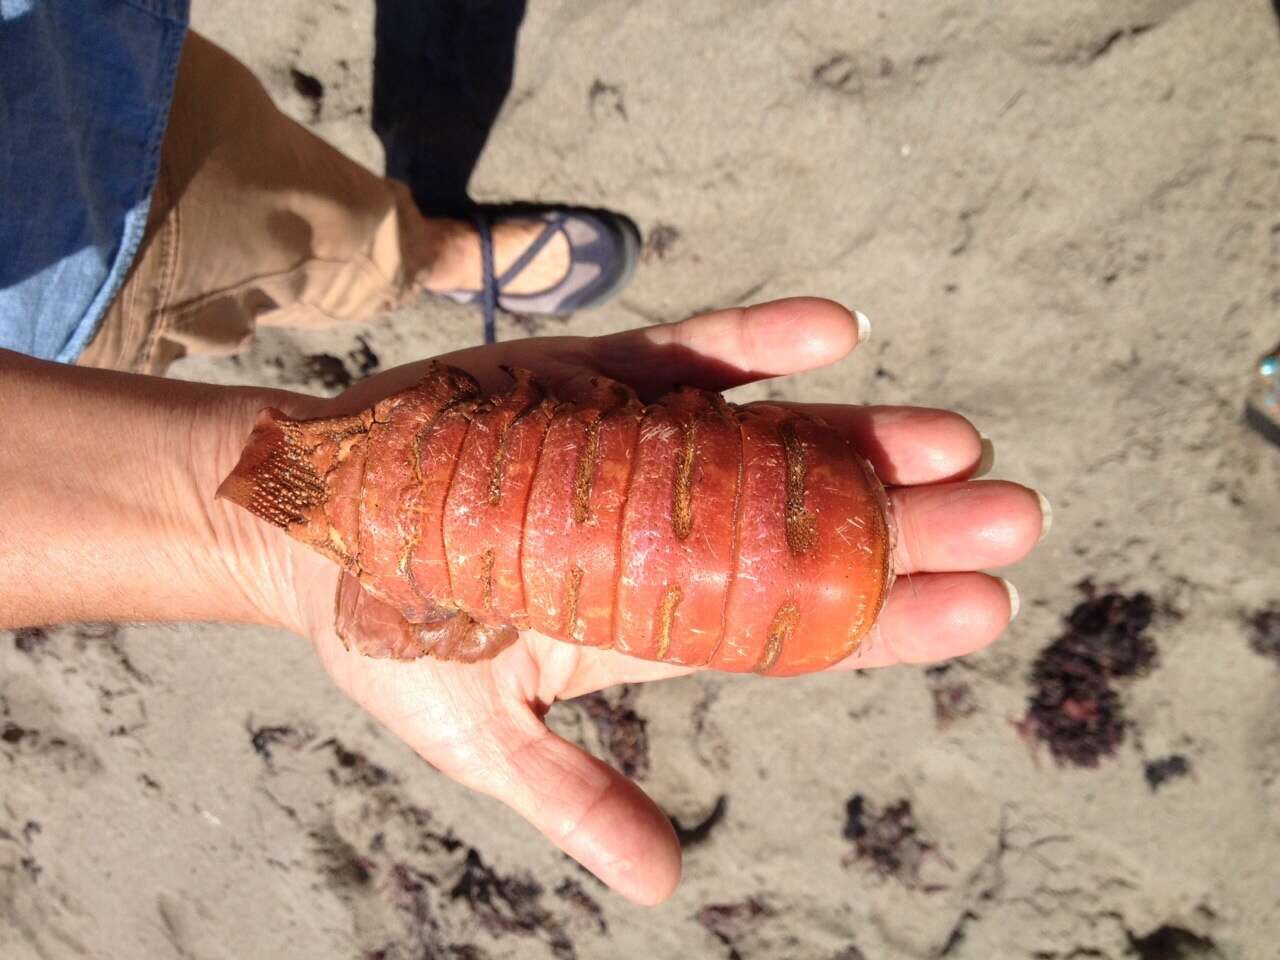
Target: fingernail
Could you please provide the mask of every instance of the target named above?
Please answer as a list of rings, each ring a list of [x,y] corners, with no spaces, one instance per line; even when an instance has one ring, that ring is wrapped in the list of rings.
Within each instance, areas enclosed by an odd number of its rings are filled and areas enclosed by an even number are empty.
[[[983,434],[979,434],[981,445],[980,460],[972,476],[976,479],[987,475],[993,468],[995,460],[994,446],[991,440]]]
[[[871,333],[871,323],[868,317],[860,311],[854,310],[854,316],[856,321],[858,334],[858,343],[864,343],[869,340]]]
[[[1052,527],[1053,519],[1053,510],[1051,505],[1045,496],[1038,491],[1035,491],[1041,511],[1042,521],[1041,531],[1039,539],[1041,542],[1048,535]]]
[[[1010,605],[1010,621],[1017,617],[1020,607],[1020,600],[1018,592],[1015,586],[1009,581],[1001,578],[1001,581],[1007,592]]]

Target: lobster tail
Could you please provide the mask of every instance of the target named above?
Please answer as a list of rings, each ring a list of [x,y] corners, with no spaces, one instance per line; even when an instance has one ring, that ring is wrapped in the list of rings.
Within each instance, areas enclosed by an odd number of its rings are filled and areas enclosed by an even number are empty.
[[[362,486],[368,432],[372,419],[370,412],[345,417],[304,421],[294,420],[272,407],[261,411],[237,465],[219,487],[215,496],[227,499],[327,555],[348,569],[355,569],[358,552],[358,497]]]
[[[892,530],[885,492],[867,463],[838,431],[790,407],[767,404],[736,407],[715,393],[685,388],[645,406],[623,385],[598,377],[568,399],[556,399],[528,371],[512,370],[509,390],[485,397],[467,373],[434,363],[420,382],[353,416],[299,422],[269,408],[259,418],[239,463],[217,492],[336,561],[348,571],[337,598],[337,630],[358,653],[402,659],[425,655],[465,661],[494,656],[527,627],[567,642],[610,648],[649,660],[782,676],[820,670],[850,654],[871,628],[892,585]]]

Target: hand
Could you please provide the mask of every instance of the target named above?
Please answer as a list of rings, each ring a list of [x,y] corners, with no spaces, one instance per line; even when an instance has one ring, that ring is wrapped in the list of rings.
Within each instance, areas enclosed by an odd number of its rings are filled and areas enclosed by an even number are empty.
[[[346,650],[335,634],[333,601],[339,568],[279,533],[261,534],[264,549],[275,554],[261,569],[279,592],[261,602],[282,611],[285,624],[310,636],[325,667],[340,687],[430,763],[450,777],[506,803],[618,892],[639,903],[654,904],[671,894],[680,876],[680,848],[668,819],[635,783],[547,729],[542,717],[553,702],[617,684],[663,679],[691,672],[686,668],[634,659],[615,652],[570,645],[530,632],[493,660],[467,665],[425,659],[403,662],[370,659]],[[1007,482],[967,480],[981,461],[981,441],[974,427],[957,414],[924,408],[821,405],[807,408],[846,433],[889,487],[898,533],[894,560],[899,579],[876,627],[855,654],[832,669],[839,671],[898,663],[928,662],[970,653],[993,641],[1015,613],[1016,600],[1003,581],[974,571],[1023,558],[1042,535],[1042,503],[1032,490]],[[598,374],[629,383],[647,400],[680,383],[720,391],[742,383],[819,367],[843,358],[857,345],[857,324],[847,311],[830,301],[795,298],[600,338],[543,338],[467,350],[439,358],[471,372],[486,389],[501,389],[507,381],[500,364],[531,368],[565,395]],[[331,416],[364,408],[417,380],[423,365],[413,363],[365,381],[335,400],[293,403],[285,410],[295,416]]]

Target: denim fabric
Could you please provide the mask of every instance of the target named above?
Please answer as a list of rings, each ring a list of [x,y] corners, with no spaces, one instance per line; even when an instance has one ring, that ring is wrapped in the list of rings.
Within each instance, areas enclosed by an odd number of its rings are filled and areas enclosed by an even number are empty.
[[[0,0],[0,346],[46,359],[73,362],[89,341],[127,274],[142,239],[188,15],[188,0]]]

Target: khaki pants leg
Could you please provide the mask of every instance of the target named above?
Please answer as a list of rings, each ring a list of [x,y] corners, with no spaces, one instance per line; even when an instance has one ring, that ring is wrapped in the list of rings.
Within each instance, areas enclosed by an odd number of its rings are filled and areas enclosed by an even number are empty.
[[[125,285],[78,363],[159,374],[174,360],[186,354],[231,354],[245,347],[258,323],[305,326],[365,320],[413,295],[432,252],[429,230],[403,185],[372,174],[279,112],[260,83],[242,63],[192,32],[185,42],[144,243]]]

